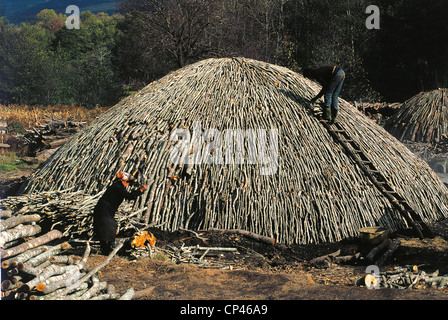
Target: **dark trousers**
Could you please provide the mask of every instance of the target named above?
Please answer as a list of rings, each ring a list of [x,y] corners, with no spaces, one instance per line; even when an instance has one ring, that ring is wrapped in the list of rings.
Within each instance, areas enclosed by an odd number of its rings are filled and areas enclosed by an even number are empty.
[[[338,109],[338,105],[339,95],[341,91],[345,78],[345,73],[341,68],[334,76],[330,84],[328,89],[325,93],[325,106],[326,108],[330,108],[337,111]]]
[[[116,245],[115,246],[115,241],[100,241],[101,254],[102,253],[104,255],[108,255],[115,249]]]

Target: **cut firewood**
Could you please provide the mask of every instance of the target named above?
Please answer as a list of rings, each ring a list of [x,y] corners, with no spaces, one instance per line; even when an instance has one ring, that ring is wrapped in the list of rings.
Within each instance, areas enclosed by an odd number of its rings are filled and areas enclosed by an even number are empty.
[[[335,257],[339,256],[341,252],[341,250],[337,250],[337,251],[332,253],[315,258],[310,261],[311,264],[317,266],[328,266],[332,264],[330,263],[333,263],[335,259]]]
[[[387,247],[390,243],[391,242],[390,239],[387,239],[385,240],[377,246],[372,249],[368,254],[366,257],[367,260],[371,262],[373,262],[378,254],[387,248]]]
[[[359,259],[361,254],[359,253],[357,253],[353,255],[341,256],[336,256],[335,258],[335,262],[338,263],[343,263],[341,264],[347,263],[351,263]]]
[[[122,296],[121,296],[119,300],[132,300],[135,294],[135,292],[133,288],[128,289]]]
[[[378,266],[383,266],[391,257],[398,248],[402,242],[398,239],[393,241],[388,245],[386,252],[377,260],[375,264]]]
[[[38,225],[18,225],[18,226],[3,232],[1,232],[0,237],[0,247],[4,247],[8,242],[22,238],[27,237],[29,237],[37,234],[41,232],[41,227]]]

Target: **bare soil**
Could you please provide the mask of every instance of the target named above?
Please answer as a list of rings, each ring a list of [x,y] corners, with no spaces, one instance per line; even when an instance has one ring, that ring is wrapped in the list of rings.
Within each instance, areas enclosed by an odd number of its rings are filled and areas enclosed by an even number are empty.
[[[169,245],[177,248],[184,244],[188,246],[194,245],[209,246],[234,247],[238,249],[238,254],[228,253],[211,259],[232,265],[232,270],[201,268],[192,264],[176,264],[167,260],[143,258],[132,261],[127,256],[115,257],[102,271],[103,279],[116,287],[119,292],[124,292],[131,287],[137,291],[155,287],[148,300],[337,300],[448,300],[448,290],[443,291],[433,288],[400,290],[383,288],[372,290],[354,285],[357,278],[364,277],[367,264],[343,265],[333,265],[329,268],[321,269],[310,266],[309,261],[313,258],[340,250],[342,255],[371,250],[356,240],[315,245],[289,246],[278,244],[274,246],[260,243],[242,236],[224,234],[214,231],[199,234],[208,239],[205,243],[187,232],[166,233],[156,230],[151,230],[158,240],[155,246],[163,248]],[[448,259],[447,222],[432,227],[438,235],[433,239],[420,239],[399,235],[402,244],[388,265],[383,267],[384,271],[390,269],[394,266],[419,265],[421,270],[432,272],[438,269],[442,275],[448,273]],[[100,255],[92,255],[89,262],[92,266],[101,263],[105,257]]]

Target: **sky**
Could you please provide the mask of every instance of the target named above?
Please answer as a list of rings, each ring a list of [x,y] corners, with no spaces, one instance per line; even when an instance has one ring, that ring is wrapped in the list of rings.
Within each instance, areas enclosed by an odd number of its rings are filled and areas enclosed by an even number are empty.
[[[0,0],[0,16],[5,16],[10,23],[18,24],[25,21],[33,20],[37,13],[44,9],[53,9],[58,13],[65,13],[65,9],[70,5],[75,5],[79,7],[81,11],[90,11],[94,13],[99,12],[104,12],[111,14],[115,12],[117,0]]]

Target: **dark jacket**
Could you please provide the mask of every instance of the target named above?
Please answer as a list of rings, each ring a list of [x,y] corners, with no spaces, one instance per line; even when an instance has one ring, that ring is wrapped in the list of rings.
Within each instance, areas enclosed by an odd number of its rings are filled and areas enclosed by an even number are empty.
[[[130,200],[134,200],[140,196],[143,192],[139,190],[135,190],[128,192],[120,180],[117,180],[109,187],[100,199],[95,207],[93,216],[94,236],[96,240],[105,241],[112,241],[116,239],[117,224],[114,218],[116,212],[124,199]]]

